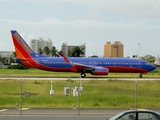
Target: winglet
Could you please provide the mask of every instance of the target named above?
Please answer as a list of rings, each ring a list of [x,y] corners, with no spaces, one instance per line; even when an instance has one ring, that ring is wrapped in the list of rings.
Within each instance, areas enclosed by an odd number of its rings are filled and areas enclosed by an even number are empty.
[[[66,55],[62,53],[62,57],[63,57],[65,62],[67,63],[71,63],[70,62],[66,56],[64,56]]]

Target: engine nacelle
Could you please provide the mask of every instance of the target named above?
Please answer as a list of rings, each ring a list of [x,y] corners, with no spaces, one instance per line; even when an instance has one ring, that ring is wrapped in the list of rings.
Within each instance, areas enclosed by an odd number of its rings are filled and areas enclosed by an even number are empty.
[[[95,68],[92,72],[91,74],[94,75],[108,75],[109,70],[106,68]]]

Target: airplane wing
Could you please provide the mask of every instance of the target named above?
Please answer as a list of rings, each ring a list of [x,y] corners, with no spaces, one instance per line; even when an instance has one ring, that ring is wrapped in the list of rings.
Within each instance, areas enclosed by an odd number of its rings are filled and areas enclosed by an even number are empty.
[[[68,64],[70,64],[74,66],[80,66],[84,67],[84,71],[85,70],[91,71],[91,74],[96,75],[108,75],[109,70],[107,69],[109,68],[105,68],[100,66],[94,66],[82,64],[69,61],[67,57],[63,54],[62,55],[63,59],[64,57],[64,61]]]
[[[82,66],[86,68],[87,69],[94,70],[92,69],[96,68],[100,66],[92,66],[78,63],[69,61],[67,57],[63,54],[62,53],[62,57],[63,57],[65,62],[68,64],[70,64],[74,66]]]

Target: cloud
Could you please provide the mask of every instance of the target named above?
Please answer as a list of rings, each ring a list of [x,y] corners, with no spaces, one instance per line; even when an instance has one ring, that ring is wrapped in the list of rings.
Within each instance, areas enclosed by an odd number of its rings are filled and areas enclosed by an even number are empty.
[[[54,26],[57,25],[67,27],[74,27],[85,28],[89,27],[96,28],[96,27],[101,28],[117,28],[126,29],[130,28],[130,29],[134,28],[149,27],[155,28],[159,29],[160,27],[160,26],[154,25],[153,23],[153,25],[145,21],[141,20],[125,21],[116,22],[106,21],[100,21],[92,19],[88,19],[72,20],[73,21],[65,20],[60,20],[55,18],[51,18],[35,19],[27,19],[24,18],[20,19],[0,19],[1,22],[4,22],[10,24],[24,25],[28,26],[37,27]]]
[[[99,1],[95,0],[90,1],[88,0],[48,0],[46,1],[51,2],[55,4],[58,3],[68,3],[76,5],[81,5],[85,6],[88,10],[88,16],[92,16],[93,18],[93,15],[97,16],[98,14],[105,13],[117,14],[124,15],[132,16],[133,15],[142,18],[148,18],[152,19],[157,18],[155,19],[160,19],[160,13],[159,15],[160,7],[160,1],[158,0],[97,0]]]
[[[132,16],[132,15],[141,18],[160,19],[160,13],[159,15],[160,7],[160,0],[21,0],[24,1],[27,3],[34,3],[32,2],[39,4],[47,3],[55,7],[61,6],[60,8],[62,9],[62,4],[68,6],[66,5],[79,6],[84,6],[81,8],[86,8],[87,16],[83,16],[85,17],[98,19],[98,17],[101,17],[105,14],[103,13],[119,15]],[[12,2],[15,2],[17,0],[12,0]],[[20,10],[19,14],[22,14]],[[72,15],[72,17],[75,17],[75,15]]]
[[[86,43],[87,49],[87,54],[91,55],[95,53],[102,55],[103,53],[103,46],[106,41],[115,42],[113,41],[118,40],[125,44],[126,47],[125,50],[127,56],[130,55],[135,54],[137,50],[137,43],[143,44],[150,43],[152,46],[158,46],[159,41],[158,38],[160,37],[159,33],[160,27],[160,21],[159,23],[160,14],[158,13],[160,10],[160,4],[159,0],[97,0],[34,0],[22,0],[21,5],[26,5],[25,8],[31,8],[29,9],[21,9],[11,4],[10,8],[7,13],[1,16],[0,20],[2,32],[1,41],[4,40],[1,44],[1,48],[5,49],[8,47],[4,47],[4,43],[6,44],[10,42],[10,33],[7,32],[13,28],[20,32],[20,33],[25,40],[28,41],[33,38],[37,38],[41,37],[45,40],[50,37],[53,41],[53,44],[57,47],[61,45],[64,42],[66,42],[73,45]],[[146,47],[144,47],[144,53],[147,52]],[[40,6],[36,10],[34,6]],[[155,47],[153,48],[159,48]]]
[[[160,13],[159,15],[160,7],[160,1],[158,0],[97,0],[88,1],[84,0],[81,0],[81,4],[83,3],[85,5],[89,8],[89,12],[92,13],[109,13],[114,14],[127,15],[131,16],[133,15],[142,18],[156,18],[160,19]]]

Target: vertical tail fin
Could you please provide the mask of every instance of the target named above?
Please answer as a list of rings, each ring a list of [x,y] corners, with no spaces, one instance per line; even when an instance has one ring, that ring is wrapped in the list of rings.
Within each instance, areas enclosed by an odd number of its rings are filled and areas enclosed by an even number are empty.
[[[35,54],[34,52],[29,46],[18,33],[16,30],[11,30],[11,34],[15,49],[16,52],[16,56],[19,58],[23,58],[21,59],[33,57],[35,56]]]

